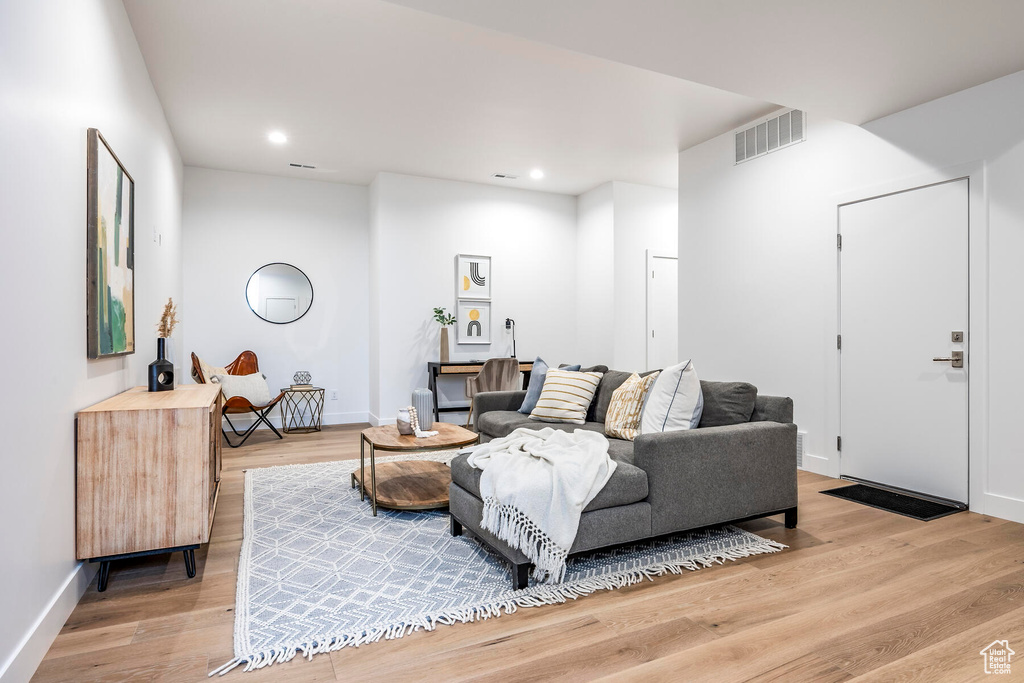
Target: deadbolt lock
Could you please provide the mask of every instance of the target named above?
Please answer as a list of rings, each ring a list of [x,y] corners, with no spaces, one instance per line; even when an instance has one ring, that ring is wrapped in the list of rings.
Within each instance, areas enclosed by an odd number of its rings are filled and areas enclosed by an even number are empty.
[[[964,339],[963,332],[961,331],[951,331],[951,341],[954,343],[962,343]]]
[[[963,351],[952,351],[950,357],[934,357],[932,361],[939,362],[951,362],[951,367],[956,368],[963,368],[964,355]]]

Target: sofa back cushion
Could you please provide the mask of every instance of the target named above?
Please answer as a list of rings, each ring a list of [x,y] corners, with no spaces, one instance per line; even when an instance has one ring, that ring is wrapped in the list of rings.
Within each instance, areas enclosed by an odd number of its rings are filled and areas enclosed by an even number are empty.
[[[705,381],[700,381],[703,397],[703,410],[699,424],[700,428],[739,424],[749,422],[754,409],[757,396],[757,386],[744,382],[727,382]]]
[[[610,370],[603,375],[594,399],[588,412],[587,421],[598,422],[605,422],[608,409],[615,391],[630,377],[632,373]]]
[[[608,409],[605,423],[605,434],[610,437],[632,441],[639,433],[641,415],[646,397],[657,378],[657,373],[646,376],[642,378],[638,374],[634,373],[615,391]]]
[[[700,422],[703,408],[701,384],[691,361],[687,360],[676,365],[665,368],[658,376],[648,396],[641,419],[641,434],[676,431],[696,428]]]
[[[530,419],[548,422],[557,422],[577,424],[584,424],[588,408],[593,399],[602,374],[595,372],[574,372],[551,369],[547,371],[542,391],[535,407],[530,415]]]

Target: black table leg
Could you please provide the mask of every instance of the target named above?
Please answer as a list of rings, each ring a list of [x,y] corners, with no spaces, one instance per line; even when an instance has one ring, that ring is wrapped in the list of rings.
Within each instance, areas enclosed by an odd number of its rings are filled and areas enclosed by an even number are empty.
[[[104,592],[107,588],[109,579],[110,561],[103,561],[100,565],[97,582],[97,588],[98,592]]]
[[[429,371],[429,387],[433,396],[434,420],[436,422],[440,422],[439,415],[439,407],[437,389],[437,375],[438,369],[432,367]]]

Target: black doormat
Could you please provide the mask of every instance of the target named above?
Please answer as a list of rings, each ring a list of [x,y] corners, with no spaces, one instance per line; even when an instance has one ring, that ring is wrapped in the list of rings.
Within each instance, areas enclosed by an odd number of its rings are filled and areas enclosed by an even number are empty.
[[[929,521],[963,511],[961,508],[893,492],[861,484],[857,484],[820,492],[824,494],[857,502],[868,506],[924,521]]]

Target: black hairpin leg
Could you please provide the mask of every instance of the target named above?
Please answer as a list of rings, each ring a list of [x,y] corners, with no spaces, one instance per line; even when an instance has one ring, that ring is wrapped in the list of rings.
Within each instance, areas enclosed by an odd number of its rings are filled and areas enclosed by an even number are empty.
[[[97,592],[104,592],[108,586],[111,562],[117,560],[141,557],[160,554],[173,553],[179,551],[183,552],[187,577],[193,579],[196,575],[196,562],[194,552],[200,545],[191,545],[129,553],[93,558],[88,561],[93,562],[100,562],[100,567],[97,579]]]
[[[107,588],[109,579],[110,561],[102,561],[100,565],[97,581],[97,588],[98,592],[104,592]]]

